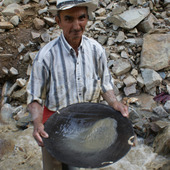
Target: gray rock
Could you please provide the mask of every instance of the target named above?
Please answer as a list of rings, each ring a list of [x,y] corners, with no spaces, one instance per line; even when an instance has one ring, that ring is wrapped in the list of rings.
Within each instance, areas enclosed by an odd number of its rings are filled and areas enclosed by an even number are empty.
[[[162,81],[162,79],[159,74],[155,71],[151,69],[143,69],[141,73],[142,73],[142,75],[146,89],[149,90],[155,87],[160,85]]]
[[[21,102],[22,103],[26,104],[27,99],[27,95],[26,88],[25,86],[20,90],[14,91],[12,94],[11,98]]]
[[[170,38],[170,34],[149,34],[145,36],[144,35],[144,40],[141,54],[140,67],[143,68],[148,68],[153,69],[156,71],[160,70],[169,66],[170,60],[170,44],[169,46]]]
[[[11,83],[7,82],[5,82],[2,88],[1,94],[1,98],[0,105],[3,106],[6,102],[7,104],[8,98],[8,96],[7,95],[9,90],[11,86]]]
[[[22,8],[23,7],[15,3],[8,5],[2,12],[3,15],[6,16],[13,16],[17,14],[20,14],[24,12],[24,9]]]
[[[138,83],[139,87],[142,87],[140,88],[144,87],[145,83],[144,85],[144,81],[141,74],[138,75],[136,81],[137,79],[137,85]]]
[[[124,42],[129,43],[131,45],[135,45],[139,46],[143,45],[143,39],[141,38],[129,38],[125,40],[124,41]]]
[[[17,26],[19,23],[19,18],[16,14],[15,16],[13,16],[10,20],[11,23],[15,26]]]
[[[105,8],[101,8],[95,11],[95,12],[98,16],[102,16],[105,15],[106,11],[106,9]]]
[[[36,39],[40,37],[42,35],[39,33],[35,32],[31,32],[32,39]]]
[[[110,46],[114,44],[114,40],[116,40],[112,37],[109,37],[107,41],[107,45]]]
[[[140,115],[134,108],[130,107],[129,108],[129,118],[132,122],[133,124],[137,122],[138,122],[141,117]]]
[[[9,71],[8,70],[6,67],[2,67],[2,69],[3,73],[7,75]]]
[[[22,1],[20,0],[4,0],[3,2],[4,6],[8,6],[10,4],[14,3],[18,4]]]
[[[39,10],[38,13],[40,15],[47,12],[48,10],[47,6],[45,7],[44,8]]]
[[[38,18],[35,18],[33,21],[35,28],[38,30],[42,29],[44,27],[45,23],[44,21]]]
[[[135,94],[136,92],[136,84],[133,84],[133,85],[126,87],[124,87],[124,92],[126,96],[128,96],[132,94]]]
[[[129,0],[130,3],[134,5],[141,5],[145,3],[147,1],[143,0]]]
[[[39,51],[34,51],[36,52],[30,52],[29,55],[32,61],[32,63],[35,58],[38,52]]]
[[[51,14],[53,15],[51,16],[56,16],[57,14],[56,5],[52,5],[48,8],[48,12]]]
[[[137,78],[138,74],[138,70],[134,69],[133,68],[130,74],[134,77]]]
[[[13,67],[12,66],[9,70],[10,74],[14,75],[18,75],[19,74],[17,69],[16,69]]]
[[[131,68],[131,64],[126,60],[124,59],[117,59],[114,64],[112,70],[113,73],[118,76],[122,75],[128,72],[128,70],[129,72]]]
[[[26,115],[20,118],[19,119],[16,123],[16,126],[23,129],[28,128],[29,123],[32,121],[31,115]]]
[[[18,52],[21,53],[25,48],[24,44],[21,43],[18,49]]]
[[[112,11],[111,16],[112,16],[123,13],[126,9],[125,6],[116,6],[116,7],[112,9]]]
[[[121,53],[121,57],[125,59],[128,59],[129,55],[126,51],[122,51]]]
[[[110,53],[110,59],[114,60],[118,60],[116,59],[120,58],[120,55],[116,53]]]
[[[99,36],[98,37],[98,42],[102,45],[104,45],[106,42],[108,37],[103,35]]]
[[[164,0],[164,4],[165,6],[169,4],[170,4],[170,0]]]
[[[170,100],[168,100],[164,105],[164,109],[169,113],[170,113]]]
[[[142,8],[140,9],[136,9],[128,10],[119,15],[115,15],[108,18],[108,21],[115,24],[116,25],[123,28],[127,29],[131,29],[138,25],[144,18],[148,16],[150,12],[149,8]]]
[[[167,84],[166,86],[168,94],[170,94],[170,85]]]
[[[0,29],[11,29],[15,27],[9,22],[3,21],[5,22],[0,22]]]
[[[41,39],[46,43],[48,43],[50,40],[50,35],[46,32],[45,32],[41,34]]]
[[[157,114],[159,117],[163,118],[164,117],[168,117],[168,113],[166,111],[163,107],[164,106],[159,105],[161,106],[158,106],[154,108],[153,107],[153,112]]]
[[[115,40],[115,42],[119,42],[119,43],[123,41],[124,41],[125,37],[124,32],[123,31],[119,31],[118,35]]]
[[[56,23],[55,19],[48,17],[44,17],[44,21],[50,26],[54,26]]]
[[[27,75],[30,76],[31,75],[32,67],[29,63],[27,70]]]
[[[146,19],[139,24],[137,28],[138,28],[138,30],[143,32],[146,33],[153,29],[154,29],[154,22],[158,22],[157,18],[151,13],[152,14],[148,14],[150,15],[146,18],[148,19]]]
[[[12,114],[14,110],[14,108],[9,104],[7,103],[3,105],[0,112],[2,121],[7,123],[12,120],[11,117],[12,119]]]
[[[163,129],[163,132],[157,135],[154,141],[153,146],[155,152],[162,155],[169,155],[170,151],[170,147],[169,143],[170,137],[170,125],[167,126],[167,127]]]
[[[127,87],[128,87],[136,83],[136,80],[133,76],[129,75],[128,77],[123,80],[123,81]]]
[[[17,85],[20,87],[24,87],[26,84],[26,80],[21,78],[20,78],[16,80]]]

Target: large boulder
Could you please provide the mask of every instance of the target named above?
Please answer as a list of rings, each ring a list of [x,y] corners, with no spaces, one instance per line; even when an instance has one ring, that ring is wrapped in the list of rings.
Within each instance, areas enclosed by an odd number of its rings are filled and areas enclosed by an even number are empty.
[[[144,68],[148,68],[152,69],[156,71],[163,69],[169,66],[170,66],[170,34],[146,34],[148,35],[144,36],[142,52],[141,53],[140,67]]]

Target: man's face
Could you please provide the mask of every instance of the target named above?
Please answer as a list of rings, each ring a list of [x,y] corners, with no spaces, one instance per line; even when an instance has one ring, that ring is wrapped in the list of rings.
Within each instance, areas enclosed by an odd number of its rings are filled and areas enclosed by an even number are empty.
[[[73,8],[66,10],[60,11],[60,18],[56,17],[56,20],[58,24],[63,31],[65,37],[68,42],[71,46],[78,45],[80,44],[83,32],[84,32],[86,24],[87,24],[88,19],[87,8],[85,7],[73,7]]]

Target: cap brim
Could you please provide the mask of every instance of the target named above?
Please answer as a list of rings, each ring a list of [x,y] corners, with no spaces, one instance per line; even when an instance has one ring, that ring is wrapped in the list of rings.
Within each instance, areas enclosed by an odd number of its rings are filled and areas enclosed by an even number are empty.
[[[85,6],[88,7],[88,13],[90,20],[92,17],[92,12],[96,10],[98,5],[94,3],[89,2],[85,2],[83,3],[76,4],[70,5],[66,5],[60,8],[57,8],[57,11],[65,10],[70,9],[74,7],[81,7]]]
[[[128,143],[128,141],[134,134],[132,126],[130,122],[127,118],[123,117],[121,113],[116,111],[111,107],[106,105],[94,103],[80,103],[78,104],[74,104],[60,110],[59,113],[55,113],[49,118],[45,124],[45,131],[49,134],[49,138],[43,138],[44,145],[50,154],[57,160],[74,167],[93,168],[97,168],[112,164],[120,159],[127,154],[131,147]],[[114,121],[116,126],[109,126],[108,122],[113,123]],[[103,122],[107,120],[107,123]]]

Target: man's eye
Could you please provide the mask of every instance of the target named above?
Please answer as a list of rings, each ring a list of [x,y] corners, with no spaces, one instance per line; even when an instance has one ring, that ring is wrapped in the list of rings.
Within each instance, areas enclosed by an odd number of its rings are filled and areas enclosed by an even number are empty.
[[[84,15],[79,17],[80,20],[83,20],[87,17]]]
[[[71,22],[72,20],[72,18],[70,17],[65,17],[65,21]]]

